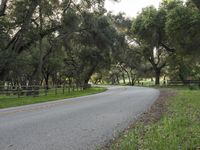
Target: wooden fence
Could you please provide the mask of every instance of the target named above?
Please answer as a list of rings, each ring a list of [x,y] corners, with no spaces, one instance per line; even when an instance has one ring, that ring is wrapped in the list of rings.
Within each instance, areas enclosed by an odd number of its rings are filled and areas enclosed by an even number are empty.
[[[24,86],[19,85],[11,86],[12,85],[4,86],[0,86],[0,96],[7,96],[18,97],[18,98],[27,96],[31,96],[35,97],[40,96],[46,96],[52,94],[50,95],[64,94],[72,92],[79,91],[83,90],[83,86],[72,84],[73,85],[68,85],[62,84],[64,85],[47,86],[49,87],[43,86],[34,85]]]
[[[177,80],[168,80],[167,83],[167,85],[173,85],[177,86],[188,85],[196,85],[200,86],[200,80],[187,80],[183,81]]]

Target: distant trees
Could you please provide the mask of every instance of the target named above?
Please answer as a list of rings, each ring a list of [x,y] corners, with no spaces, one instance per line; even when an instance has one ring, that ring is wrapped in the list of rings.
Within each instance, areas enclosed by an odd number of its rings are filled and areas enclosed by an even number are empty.
[[[163,0],[163,1],[158,9],[151,7],[144,8],[140,14],[133,20],[132,29],[132,37],[137,45],[141,50],[141,56],[145,56],[143,57],[150,62],[154,71],[156,80],[154,84],[160,84],[159,79],[163,69],[167,66],[172,67],[173,62],[173,67],[179,65],[179,71],[178,75],[182,81],[183,80],[187,79],[180,76],[184,72],[180,70],[185,70],[184,67],[186,65],[188,66],[189,61],[180,61],[180,58],[185,59],[191,59],[191,56],[195,61],[194,56],[198,57],[200,46],[199,47],[200,35],[200,19],[200,15],[199,11],[196,6],[198,6],[198,2],[193,3],[189,1],[185,4],[181,1],[167,1]],[[188,67],[191,73],[194,68]],[[198,65],[198,60],[194,64]],[[187,77],[190,77],[189,73]],[[185,65],[184,62],[187,62]]]
[[[129,80],[129,85],[132,79],[134,79],[133,74],[135,74],[135,77],[141,78],[146,76],[151,77],[153,72],[155,79],[155,84],[160,84],[160,77],[162,76],[166,77],[167,76],[173,79],[185,81],[187,78],[191,78],[196,79],[198,72],[199,61],[200,25],[199,23],[200,19],[199,6],[199,2],[190,0],[184,3],[180,0],[176,0],[170,1],[163,0],[158,9],[157,9],[152,6],[144,8],[138,15],[137,17],[133,19],[130,26],[130,20],[124,17],[122,13],[116,16],[112,16],[114,24],[117,28],[117,29],[126,40],[122,42],[121,48],[114,54],[114,63],[118,64],[126,75]],[[121,79],[124,80],[122,75]]]

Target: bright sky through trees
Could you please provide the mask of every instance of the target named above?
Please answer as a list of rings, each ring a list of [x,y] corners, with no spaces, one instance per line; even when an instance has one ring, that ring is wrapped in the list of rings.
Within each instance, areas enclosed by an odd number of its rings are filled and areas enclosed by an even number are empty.
[[[120,12],[125,12],[128,17],[135,17],[140,10],[141,12],[141,9],[145,7],[150,5],[154,5],[157,9],[159,5],[159,3],[163,0],[121,0],[121,2],[114,2],[110,0],[106,0],[105,5],[105,6],[108,11],[112,11],[115,15],[116,14]]]

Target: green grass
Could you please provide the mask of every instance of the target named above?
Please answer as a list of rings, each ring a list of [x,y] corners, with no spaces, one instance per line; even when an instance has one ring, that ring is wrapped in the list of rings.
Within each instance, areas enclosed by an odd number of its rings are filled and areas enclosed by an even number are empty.
[[[153,124],[145,125],[141,123],[136,125],[133,129],[131,129],[115,142],[111,147],[112,150],[138,150],[136,149],[145,150],[200,150],[200,90],[193,91],[189,90],[179,90],[179,94],[168,102],[168,112],[163,115],[160,121]]]
[[[18,98],[11,96],[1,96],[0,99],[0,108],[6,108],[10,107],[26,105],[30,104],[39,103],[50,101],[53,101],[63,99],[77,97],[89,95],[98,93],[102,92],[106,90],[106,88],[94,87],[95,88],[91,88],[84,90],[80,91],[76,91],[68,93],[66,90],[65,94],[61,94],[63,93],[58,91],[58,94],[56,95],[54,94],[53,91],[49,93],[48,94],[46,97],[45,95],[37,97],[28,96],[26,97]]]

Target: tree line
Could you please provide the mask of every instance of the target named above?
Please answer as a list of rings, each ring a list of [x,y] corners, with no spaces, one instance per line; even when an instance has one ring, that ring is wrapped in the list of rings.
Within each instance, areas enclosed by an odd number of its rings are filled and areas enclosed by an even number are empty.
[[[95,82],[103,81],[114,84],[119,83],[121,79],[125,83],[128,78],[128,84],[134,84],[143,78],[155,78],[155,84],[160,84],[160,76],[167,76],[172,79],[178,79],[184,81],[191,77],[196,79],[200,79],[199,68],[199,57],[198,57],[200,46],[200,4],[198,0],[189,0],[185,3],[180,0],[163,0],[158,9],[152,6],[144,8],[134,19],[126,18],[124,14],[113,15],[104,8],[104,0],[83,0],[79,1],[71,0],[22,0],[18,1],[10,0],[2,0],[0,6],[0,81],[2,85],[6,82],[13,85],[39,85],[44,84],[48,87],[51,84],[61,84],[65,82],[86,86],[91,78]]]

